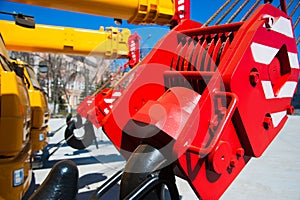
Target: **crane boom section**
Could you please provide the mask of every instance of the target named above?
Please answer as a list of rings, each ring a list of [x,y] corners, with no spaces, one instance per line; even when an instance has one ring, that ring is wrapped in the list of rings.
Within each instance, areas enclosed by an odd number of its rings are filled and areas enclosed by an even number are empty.
[[[175,14],[175,4],[173,0],[112,0],[79,0],[81,1],[67,0],[62,1],[60,0],[53,0],[49,1],[41,0],[9,0],[20,3],[23,3],[51,8],[70,11],[96,15],[126,20],[130,23],[137,24],[152,24],[169,25]]]
[[[16,25],[10,21],[0,20],[0,31],[5,41],[7,49],[19,51],[58,53],[85,55],[102,56],[107,59],[124,58],[128,58],[128,39],[130,35],[130,30],[128,29],[106,28],[106,30],[102,27],[98,30],[92,30],[61,27],[57,26],[37,25],[35,29],[27,29]]]

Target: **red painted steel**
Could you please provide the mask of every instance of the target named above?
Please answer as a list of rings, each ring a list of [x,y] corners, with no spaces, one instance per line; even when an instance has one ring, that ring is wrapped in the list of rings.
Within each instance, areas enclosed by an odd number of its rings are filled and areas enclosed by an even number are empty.
[[[141,39],[139,35],[135,32],[135,33],[129,36],[128,40],[129,54],[129,58],[128,65],[132,68],[137,64],[140,62],[140,41]]]
[[[175,26],[179,24],[180,23],[185,20],[189,20],[190,18],[190,0],[175,0],[175,7],[176,11],[172,21],[173,26]]]
[[[86,97],[77,108],[76,111],[82,118],[85,118],[92,122],[97,128],[101,128],[103,118],[110,112],[112,105],[113,101],[115,101],[119,97],[122,92],[123,88],[119,89],[110,89],[106,88],[106,89],[96,91],[93,95]],[[128,55],[129,59],[127,63],[126,62],[122,68],[124,69],[128,66],[132,68],[137,65],[140,61],[140,36],[136,33],[129,36],[128,43],[129,52]],[[120,93],[117,95],[115,94]]]
[[[177,164],[180,171],[176,174],[187,180],[199,198],[204,199],[218,199],[223,193],[251,158],[260,156],[283,127],[287,119],[287,114],[293,111],[290,102],[296,88],[299,75],[299,63],[295,37],[290,19],[286,13],[268,4],[259,7],[247,21],[232,24],[200,28],[201,24],[188,20],[183,21],[166,35],[140,64],[136,67],[132,73],[121,81],[120,85],[129,82],[128,86],[123,90],[121,96],[109,106],[109,113],[104,113],[92,123],[102,124],[104,131],[126,160],[140,143],[147,143],[158,148],[173,162],[177,160]],[[101,111],[108,107],[102,99],[108,96],[102,95],[96,102],[96,107]]]

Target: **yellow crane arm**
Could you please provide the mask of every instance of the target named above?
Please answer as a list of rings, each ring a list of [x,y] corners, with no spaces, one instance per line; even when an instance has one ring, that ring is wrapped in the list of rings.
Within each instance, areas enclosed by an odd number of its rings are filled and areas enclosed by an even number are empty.
[[[98,30],[91,30],[43,25],[36,25],[35,29],[24,28],[16,25],[11,21],[0,20],[0,31],[4,39],[4,41],[8,50],[23,51],[38,52],[59,53],[83,55],[94,55],[102,56],[107,59],[124,58],[128,58],[128,39],[131,33],[129,29],[107,28],[105,31],[103,27]]]
[[[68,54],[89,55],[98,55],[103,56],[107,59],[116,58],[124,58],[128,57],[128,39],[130,35],[130,29],[125,29],[119,30],[119,29],[110,27],[105,30],[101,27],[100,30],[92,30],[61,27],[57,26],[37,25],[35,29],[29,29],[18,26],[10,21],[0,20],[0,31],[3,37],[8,50],[22,51],[39,52],[62,53]]]
[[[138,24],[144,24],[142,23],[152,24],[169,25],[175,14],[175,5],[174,0],[50,0],[9,0],[14,2],[23,3],[51,8],[70,11],[90,14],[120,19],[128,20],[129,23]]]

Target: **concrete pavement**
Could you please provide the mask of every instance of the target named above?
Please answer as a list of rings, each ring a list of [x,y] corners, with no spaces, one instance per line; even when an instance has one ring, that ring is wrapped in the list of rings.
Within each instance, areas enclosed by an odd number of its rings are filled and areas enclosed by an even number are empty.
[[[233,199],[242,200],[251,198],[260,200],[267,199],[273,199],[277,200],[284,199],[296,199],[300,200],[300,145],[300,116],[290,116],[286,125],[281,132],[266,151],[261,158],[251,160],[245,168],[224,194],[221,199],[225,200]],[[52,156],[43,168],[34,170],[36,180],[36,184],[41,184],[53,165],[58,161],[64,159],[69,159],[73,161],[77,164],[79,171],[79,189],[78,200],[88,199],[92,192],[104,182],[107,178],[111,176],[116,172],[124,167],[125,161],[101,130],[96,130],[97,140],[98,138],[99,150],[93,144],[85,150],[77,150],[65,145]],[[178,178],[177,183],[179,190],[182,199],[187,200],[197,199],[187,182]],[[117,184],[110,192],[101,199],[118,199],[118,193],[119,187]],[[51,130],[54,130],[64,123],[64,119],[50,119]],[[50,144],[54,144],[63,138],[64,128],[51,138]]]

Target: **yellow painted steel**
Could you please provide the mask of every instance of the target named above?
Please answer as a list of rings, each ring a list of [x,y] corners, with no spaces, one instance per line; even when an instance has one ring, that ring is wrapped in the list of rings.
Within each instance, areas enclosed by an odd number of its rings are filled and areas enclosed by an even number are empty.
[[[128,39],[131,33],[129,29],[119,29],[110,27],[106,29],[102,27],[99,31],[93,30],[70,28],[56,26],[38,25],[33,29],[24,28],[16,25],[10,21],[0,20],[0,31],[5,40],[6,48],[10,50],[21,51],[40,52],[57,53],[85,55],[102,56],[106,59],[124,58],[128,58]]]
[[[18,60],[11,61],[16,64],[16,66],[24,70],[24,81],[27,85],[30,102],[31,113],[32,113],[31,117],[31,121],[30,138],[32,145],[32,153],[42,150],[48,143],[47,133],[49,117],[49,112],[47,99],[39,84],[35,75],[32,67],[26,63],[22,61]]]
[[[22,79],[13,72],[1,71],[1,104],[0,133],[0,155],[11,156],[16,156],[23,148],[27,141],[27,138],[29,138],[30,120],[31,113],[28,94]]]
[[[8,200],[21,200],[24,195],[28,189],[32,180],[32,171],[30,157],[31,152],[30,143],[28,143],[24,148],[23,150],[18,156],[11,158],[0,159],[0,182],[1,184],[0,195],[3,199]],[[19,170],[21,169],[25,170],[24,171],[24,176],[23,183],[17,186],[13,186],[13,178],[14,172],[15,170]]]
[[[13,22],[0,20],[0,30],[7,46],[3,43],[2,36],[0,43],[1,56],[0,69],[1,92],[0,99],[1,106],[0,113],[0,180],[1,184],[0,197],[6,199],[21,199],[28,187],[31,180],[31,168],[27,161],[31,157],[28,155],[42,149],[47,143],[47,137],[49,114],[45,96],[34,88],[27,69],[27,64],[18,61],[17,64],[24,68],[24,74],[29,81],[29,88],[26,88],[24,81],[15,73],[10,60],[6,51],[6,47],[10,50],[61,53],[66,53],[84,55],[100,55],[107,59],[124,58],[128,58],[128,39],[131,32],[127,29],[107,28],[105,31],[103,27],[98,31],[50,26],[41,25],[37,25],[35,29],[26,29],[22,27],[16,26]],[[24,182],[17,187],[13,187],[13,170],[24,169]],[[27,146],[31,146],[29,150],[25,150]]]
[[[22,199],[22,197],[28,189],[32,179],[32,174],[30,157],[31,151],[31,144],[29,139],[29,135],[31,114],[27,90],[21,78],[17,76],[8,57],[2,38],[0,38],[0,86],[0,107],[1,105],[0,114],[0,184],[1,182],[0,197],[3,199]],[[24,172],[24,176],[15,177],[20,184],[13,186],[14,176],[14,172],[17,170],[21,170]]]
[[[128,20],[129,23],[138,24],[150,24],[169,25],[175,13],[175,0],[53,0],[49,1],[41,0],[10,0],[10,1],[29,4],[58,9],[90,14]]]

